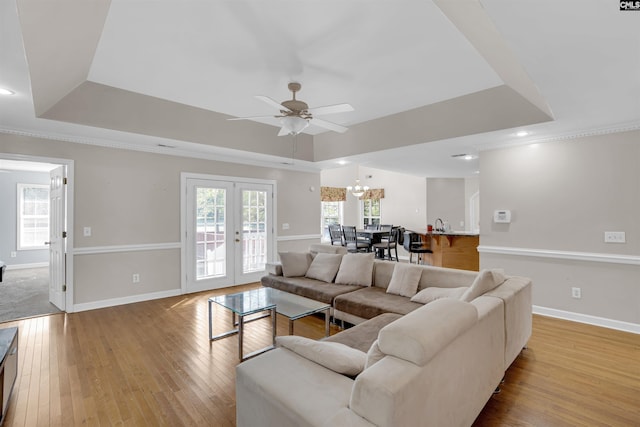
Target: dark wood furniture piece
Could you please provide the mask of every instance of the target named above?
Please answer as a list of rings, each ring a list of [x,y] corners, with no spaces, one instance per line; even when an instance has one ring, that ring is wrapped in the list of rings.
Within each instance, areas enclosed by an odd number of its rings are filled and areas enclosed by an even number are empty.
[[[371,243],[368,241],[358,239],[358,233],[355,226],[343,226],[342,228],[345,245],[349,253],[350,252],[370,252]]]
[[[2,282],[4,274],[6,268],[6,264],[2,261],[0,259],[0,282]]]
[[[381,241],[372,245],[376,252],[376,257],[379,258],[392,260],[399,261],[398,257],[397,246],[399,238],[400,228],[396,227],[392,227],[390,232],[388,233],[388,237],[381,239]],[[395,259],[392,255],[392,250],[395,250]]]
[[[431,239],[423,239],[421,234],[411,231],[406,231],[404,234],[404,239],[403,246],[405,250],[409,252],[410,256],[409,263],[412,263],[412,258],[414,253],[418,255],[417,263],[420,264],[420,262],[424,263],[425,259],[424,255],[432,253],[431,246]]]
[[[11,327],[9,328],[0,329],[0,406],[0,425],[4,420],[6,414],[10,397],[17,377],[18,357],[18,327]]]
[[[342,228],[340,224],[331,224],[327,226],[329,227],[328,228],[331,240],[331,245],[338,244],[336,245],[344,246],[342,230]]]

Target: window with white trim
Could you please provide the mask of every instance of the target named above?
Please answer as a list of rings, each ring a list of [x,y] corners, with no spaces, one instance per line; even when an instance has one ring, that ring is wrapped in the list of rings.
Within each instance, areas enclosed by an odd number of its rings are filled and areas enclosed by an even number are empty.
[[[372,225],[372,224],[379,225],[381,220],[381,212],[380,205],[381,207],[380,199],[363,199],[362,202],[362,210],[363,226]]]
[[[47,248],[45,242],[49,240],[49,186],[36,184],[17,184],[18,206],[17,219],[18,219],[17,236],[17,250],[34,249],[42,249]]]
[[[328,226],[332,224],[343,224],[343,208],[344,202],[340,201],[336,201],[326,202],[322,201],[321,204],[321,229],[322,241],[329,241],[331,240],[328,229]]]

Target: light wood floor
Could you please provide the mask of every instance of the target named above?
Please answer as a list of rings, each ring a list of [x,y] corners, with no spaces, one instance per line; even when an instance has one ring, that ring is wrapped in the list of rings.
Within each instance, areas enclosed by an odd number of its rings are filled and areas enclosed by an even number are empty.
[[[4,426],[141,425],[188,425],[231,426],[235,424],[235,367],[237,363],[237,337],[231,337],[210,343],[207,338],[207,298],[216,292],[207,292],[72,314],[59,314],[0,324],[0,327],[19,326],[19,374]],[[501,393],[492,397],[474,425],[485,426],[640,426],[640,336],[534,315],[534,331],[529,346],[507,372]],[[267,318],[247,325],[246,347],[249,352],[268,344],[270,332]],[[324,321],[320,318],[311,317],[297,321],[295,333],[317,339],[323,335]],[[216,310],[217,331],[222,332],[231,320],[224,310]],[[285,319],[279,317],[278,334],[287,334],[287,325]]]

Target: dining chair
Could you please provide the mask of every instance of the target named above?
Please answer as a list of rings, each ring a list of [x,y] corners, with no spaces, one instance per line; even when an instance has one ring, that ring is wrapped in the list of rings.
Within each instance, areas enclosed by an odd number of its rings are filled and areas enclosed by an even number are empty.
[[[343,238],[342,229],[340,224],[331,224],[327,226],[329,227],[328,228],[331,240],[331,245],[338,244],[336,245],[344,246]]]
[[[378,230],[378,225],[376,224],[368,224],[366,225],[365,226],[365,230],[372,231]]]
[[[366,241],[359,240],[357,236],[356,226],[342,226],[343,236],[346,248],[348,252],[370,252],[370,243]]]
[[[375,251],[382,251],[384,259],[394,260],[391,250],[395,250],[395,261],[399,261],[397,249],[398,236],[400,232],[400,227],[392,227],[388,239],[379,243],[374,244],[373,247]]]

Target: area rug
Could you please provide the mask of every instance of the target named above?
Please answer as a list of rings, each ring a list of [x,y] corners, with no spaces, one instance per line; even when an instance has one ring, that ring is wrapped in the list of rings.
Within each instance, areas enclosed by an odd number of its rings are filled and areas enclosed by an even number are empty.
[[[10,270],[6,270],[2,282],[0,282],[0,322],[2,322],[47,314],[60,313],[59,309],[49,302],[49,270],[47,266],[41,268]]]

